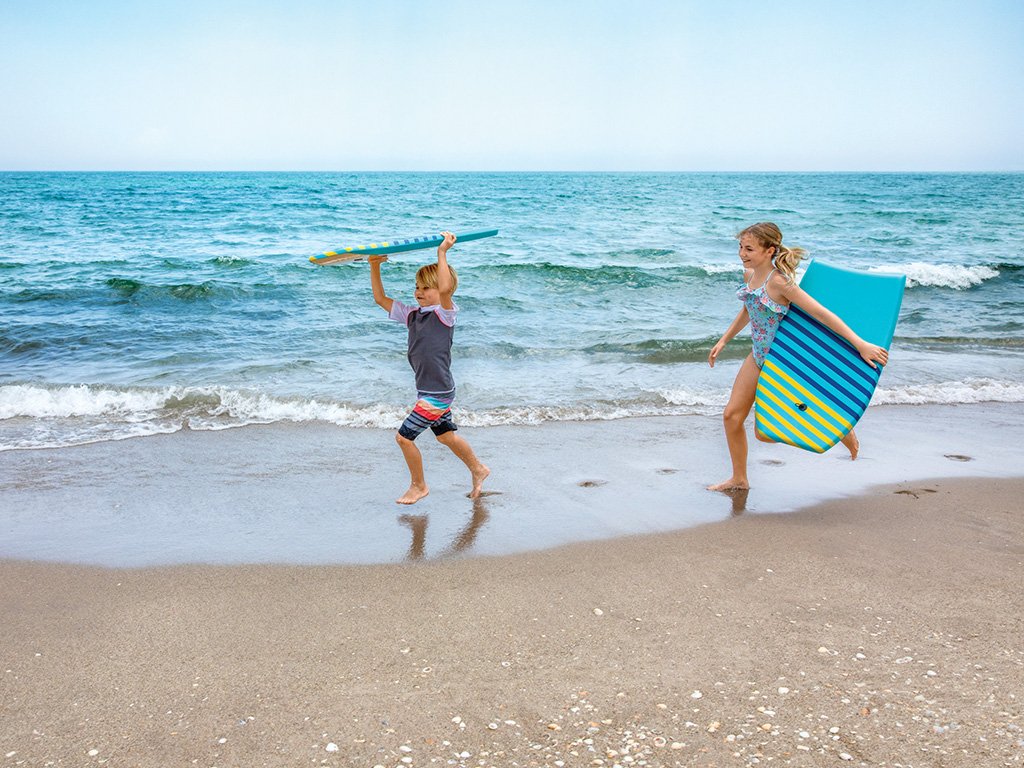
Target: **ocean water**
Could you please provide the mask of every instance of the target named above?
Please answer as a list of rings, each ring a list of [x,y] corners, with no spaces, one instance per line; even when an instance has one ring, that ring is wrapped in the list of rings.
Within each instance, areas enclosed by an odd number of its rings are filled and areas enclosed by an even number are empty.
[[[405,359],[405,333],[373,303],[364,262],[318,268],[307,257],[341,246],[454,231],[499,228],[499,237],[454,247],[461,312],[454,348],[458,423],[472,427],[665,415],[719,413],[750,341],[734,340],[714,371],[705,364],[708,350],[740,308],[733,294],[742,277],[733,235],[751,222],[770,219],[782,226],[787,244],[805,246],[815,258],[854,268],[906,273],[909,280],[891,357],[873,404],[1024,402],[1024,250],[1024,174],[820,174],[4,173],[0,176],[0,450],[64,447],[183,430],[217,430],[257,423],[317,423],[386,430],[397,427],[414,400],[412,376]],[[433,258],[432,250],[397,255],[382,268],[388,294],[411,303],[415,269]]]

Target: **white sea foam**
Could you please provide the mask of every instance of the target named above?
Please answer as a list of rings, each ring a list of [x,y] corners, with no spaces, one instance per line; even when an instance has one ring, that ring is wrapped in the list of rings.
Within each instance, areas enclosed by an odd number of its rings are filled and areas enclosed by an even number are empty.
[[[708,409],[721,409],[727,404],[730,390],[698,391],[683,389],[672,389],[658,391],[659,396],[672,406],[682,406],[692,408],[703,414]]]
[[[983,378],[972,378],[960,381],[950,381],[937,383],[908,385],[891,388],[880,388],[876,391],[872,400],[872,405],[884,405],[965,404],[991,402],[1024,402],[1024,383]]]
[[[0,386],[0,419],[6,422],[0,450],[65,446],[175,432],[182,429],[206,431],[228,429],[252,424],[321,422],[356,428],[394,429],[408,413],[408,404],[372,403],[356,404],[307,398],[285,398],[262,393],[215,387],[122,388],[81,385],[54,387],[27,385]],[[647,394],[638,399],[584,404],[506,406],[498,408],[458,408],[458,423],[468,427],[486,427],[506,425],[535,425],[548,422],[613,420],[641,416],[676,415],[713,412],[725,403],[726,392],[702,394],[678,390]]]
[[[709,275],[728,274],[743,275],[743,266],[737,260],[737,263],[731,264],[704,264],[700,265],[700,269]]]
[[[904,263],[872,267],[868,271],[880,274],[906,274],[908,287],[939,287],[961,290],[977,286],[985,281],[999,276],[999,271],[993,267],[982,265],[969,266],[945,264],[929,264],[921,262]]]
[[[27,385],[8,385],[0,387],[0,420],[17,417],[48,418],[64,418],[98,416],[133,418],[143,417],[161,408],[168,399],[167,390],[117,389],[80,385],[61,387],[42,387]]]
[[[314,399],[286,399],[259,393],[249,393],[219,388],[216,392],[220,404],[205,418],[200,414],[190,415],[190,428],[222,428],[235,425],[224,420],[246,423],[299,422],[321,421],[346,426],[380,428],[400,423],[407,413],[407,408],[382,404],[360,406]]]
[[[174,387],[156,389],[77,386],[47,387],[28,385],[0,385],[0,420],[5,421],[0,450],[65,446],[169,433],[184,429],[205,431],[226,429],[254,424],[323,422],[340,426],[376,429],[394,429],[408,413],[408,404],[373,403],[364,405],[304,398],[288,398],[224,388]],[[686,415],[708,415],[721,412],[728,399],[728,390],[689,390],[681,388],[648,393],[639,398],[597,403],[488,408],[458,408],[458,423],[475,428],[508,425],[535,425],[549,422],[614,420],[647,416]],[[1024,383],[981,378],[878,389],[872,405],[959,404],[989,402],[1024,402]]]

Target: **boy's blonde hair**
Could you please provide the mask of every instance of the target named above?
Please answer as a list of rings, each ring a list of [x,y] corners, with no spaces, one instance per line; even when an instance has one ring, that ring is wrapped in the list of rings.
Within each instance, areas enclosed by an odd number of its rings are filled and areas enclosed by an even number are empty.
[[[435,263],[430,263],[420,268],[416,274],[416,282],[427,288],[438,288],[438,265]],[[454,293],[458,284],[458,277],[455,269],[449,266],[449,270],[452,278],[452,293]]]
[[[790,283],[795,279],[797,265],[807,254],[806,250],[798,247],[790,248],[782,244],[782,234],[780,228],[772,222],[760,222],[744,229],[735,236],[738,241],[745,235],[749,235],[755,238],[763,248],[771,247],[775,248],[773,262],[778,270],[784,274]]]

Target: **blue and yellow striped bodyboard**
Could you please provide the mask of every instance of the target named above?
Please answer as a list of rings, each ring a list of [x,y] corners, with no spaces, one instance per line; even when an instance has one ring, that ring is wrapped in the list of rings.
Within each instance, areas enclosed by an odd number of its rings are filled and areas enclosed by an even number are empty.
[[[853,428],[868,406],[882,371],[867,364],[850,344],[797,307],[791,305],[776,334],[759,377],[755,400],[755,417],[757,430],[768,438],[822,454],[837,443]],[[837,315],[863,339],[887,348],[891,345],[907,278],[902,275],[873,274],[836,267],[812,260],[799,284],[807,293]]]
[[[383,240],[365,245],[342,247],[309,258],[310,262],[321,265],[349,261],[360,260],[369,255],[389,255],[397,253],[431,248],[440,245],[443,241],[443,237],[436,235],[401,240]],[[456,234],[458,244],[498,235],[498,229]]]

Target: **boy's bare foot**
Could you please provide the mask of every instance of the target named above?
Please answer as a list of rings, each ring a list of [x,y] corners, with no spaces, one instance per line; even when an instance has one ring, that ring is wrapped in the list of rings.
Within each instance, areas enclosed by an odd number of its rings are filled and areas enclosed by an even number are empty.
[[[476,498],[481,495],[482,485],[485,479],[489,476],[490,472],[489,468],[481,463],[478,468],[472,471],[472,476],[473,486],[471,491],[468,495],[469,498]]]
[[[721,483],[708,486],[706,490],[715,491],[749,490],[749,484],[747,480],[733,477]]]
[[[397,504],[410,505],[415,503],[429,494],[429,490],[427,486],[423,485],[412,484],[403,496],[395,500]]]
[[[844,446],[849,450],[851,461],[856,460],[858,456],[860,446],[858,437],[856,435],[855,431],[851,430],[841,441]]]

